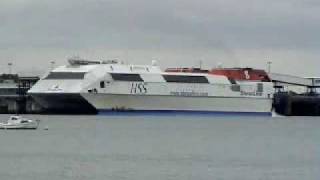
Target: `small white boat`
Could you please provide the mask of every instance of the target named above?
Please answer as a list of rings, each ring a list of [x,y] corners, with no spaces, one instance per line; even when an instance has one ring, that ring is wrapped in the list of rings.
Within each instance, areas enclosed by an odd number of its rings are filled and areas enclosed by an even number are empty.
[[[9,120],[5,123],[0,123],[0,129],[37,129],[39,125],[40,120],[37,120],[27,119],[20,116],[10,116]]]

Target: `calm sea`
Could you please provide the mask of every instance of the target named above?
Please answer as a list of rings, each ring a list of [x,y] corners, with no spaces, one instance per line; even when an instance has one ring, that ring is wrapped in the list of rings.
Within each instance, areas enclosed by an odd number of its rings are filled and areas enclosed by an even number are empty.
[[[29,117],[41,119],[40,130],[0,130],[0,178],[6,180],[59,180],[63,179],[82,180],[106,179],[117,180],[151,180],[177,179],[186,180],[190,179],[201,180],[303,180],[320,179],[320,118],[295,117],[291,118],[231,117],[196,116],[154,116],[150,115],[140,116],[119,115],[115,116],[46,116],[34,115]],[[0,115],[1,120],[6,120],[10,115]],[[47,125],[50,130],[43,130]]]

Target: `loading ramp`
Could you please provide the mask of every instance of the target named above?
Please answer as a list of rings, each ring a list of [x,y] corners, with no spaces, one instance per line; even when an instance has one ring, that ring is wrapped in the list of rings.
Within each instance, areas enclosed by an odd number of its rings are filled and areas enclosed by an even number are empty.
[[[270,73],[269,76],[271,79],[275,84],[276,85],[290,85],[303,86],[312,88],[315,87],[319,86],[320,87],[317,83],[315,83],[318,78],[307,78],[290,75],[275,73]]]

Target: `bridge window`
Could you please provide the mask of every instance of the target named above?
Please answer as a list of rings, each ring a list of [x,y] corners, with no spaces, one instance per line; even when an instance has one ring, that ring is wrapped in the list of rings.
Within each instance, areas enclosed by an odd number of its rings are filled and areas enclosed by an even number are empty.
[[[85,73],[86,72],[52,72],[44,79],[84,79]]]
[[[138,81],[143,82],[143,80],[139,74],[131,74],[115,73],[111,73],[112,78],[116,81]]]
[[[204,76],[192,76],[176,75],[163,75],[164,79],[168,82],[183,83],[209,83],[208,79]]]

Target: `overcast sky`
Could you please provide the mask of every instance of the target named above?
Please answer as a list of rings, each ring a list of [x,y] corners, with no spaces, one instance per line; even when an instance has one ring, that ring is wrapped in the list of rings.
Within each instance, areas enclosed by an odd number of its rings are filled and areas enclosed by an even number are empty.
[[[198,66],[201,59],[204,67],[209,68],[221,63],[226,67],[247,67],[266,68],[267,61],[272,61],[272,71],[307,76],[320,76],[320,0],[173,0],[0,0],[0,71],[8,72],[7,63],[13,61],[15,72],[29,72],[38,73],[48,70],[51,61],[55,61],[57,65],[65,64],[67,58],[75,55],[90,59],[117,59],[136,64],[150,64],[152,59],[157,60],[162,67]]]

